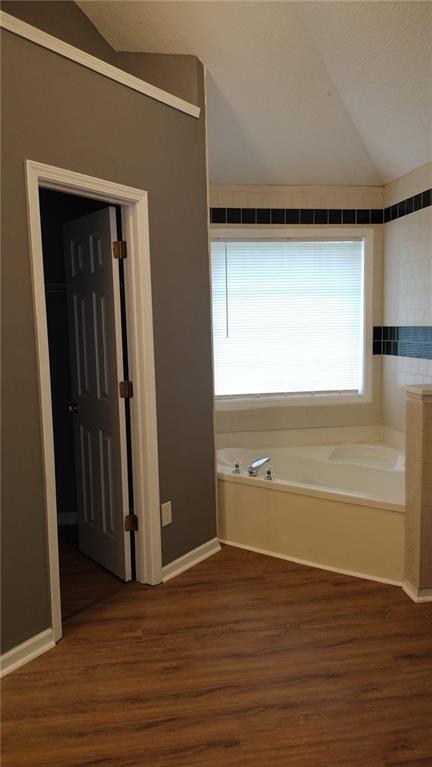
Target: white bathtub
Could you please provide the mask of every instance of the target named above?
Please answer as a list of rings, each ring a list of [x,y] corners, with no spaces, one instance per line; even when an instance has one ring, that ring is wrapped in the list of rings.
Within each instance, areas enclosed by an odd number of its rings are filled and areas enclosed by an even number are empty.
[[[303,447],[226,448],[218,450],[219,536],[225,542],[315,566],[398,584],[403,577],[405,460],[402,451],[381,443],[364,444],[322,445]],[[264,478],[266,466],[257,477],[249,477],[246,470],[251,462],[262,456],[270,456],[274,479],[270,481]],[[242,473],[238,476],[232,473],[235,460],[240,460]]]
[[[222,474],[232,474],[235,461],[241,460],[241,476],[248,478],[247,469],[251,462],[262,456],[270,456],[274,478],[272,482],[273,486],[284,488],[289,485],[292,492],[298,491],[299,487],[331,492],[332,496],[336,494],[348,495],[371,502],[400,505],[404,503],[405,481],[405,461],[404,454],[392,447],[382,444],[368,444],[327,445],[300,447],[266,447],[259,449],[224,448],[218,451],[218,471]],[[265,482],[271,484],[264,478],[266,466],[256,478],[250,478],[251,482]]]

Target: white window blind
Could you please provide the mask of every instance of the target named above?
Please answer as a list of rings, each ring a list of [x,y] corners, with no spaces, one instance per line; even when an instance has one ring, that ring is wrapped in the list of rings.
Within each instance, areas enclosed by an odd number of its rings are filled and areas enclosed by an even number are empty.
[[[212,273],[213,337],[216,396],[237,396],[298,393],[352,392],[361,391],[362,382],[363,350],[364,272],[363,241],[237,241],[212,243]]]

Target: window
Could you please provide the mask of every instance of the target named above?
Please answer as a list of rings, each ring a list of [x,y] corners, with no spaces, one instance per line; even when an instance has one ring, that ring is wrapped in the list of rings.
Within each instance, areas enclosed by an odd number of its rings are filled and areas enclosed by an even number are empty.
[[[354,239],[341,241],[273,240],[261,241],[221,240],[212,242],[213,341],[216,397],[236,399],[279,399],[336,395],[360,396],[365,390],[365,272],[364,240]]]

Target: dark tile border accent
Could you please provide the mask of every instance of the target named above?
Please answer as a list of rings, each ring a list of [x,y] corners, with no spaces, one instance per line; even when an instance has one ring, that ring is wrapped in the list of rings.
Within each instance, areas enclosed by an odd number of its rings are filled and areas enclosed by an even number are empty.
[[[241,210],[240,208],[226,208],[226,220],[227,224],[242,224]]]
[[[274,224],[278,225],[293,224],[313,224],[317,225],[338,224],[382,224],[384,220],[383,209],[285,209],[279,208],[275,209],[265,208],[220,208],[212,207],[210,211],[210,223],[215,224]]]
[[[414,196],[410,197],[384,209],[384,222],[389,222],[424,208],[431,206],[432,189],[428,189]]]
[[[270,224],[271,222],[271,209],[256,209],[256,223],[259,224]]]
[[[427,189],[421,193],[401,201],[398,203],[383,209],[286,209],[278,208],[274,209],[266,208],[210,208],[210,222],[214,224],[313,224],[317,225],[338,224],[364,225],[386,223],[432,205],[432,189]]]
[[[375,326],[373,329],[373,355],[386,355],[425,359],[432,359],[432,326]]]

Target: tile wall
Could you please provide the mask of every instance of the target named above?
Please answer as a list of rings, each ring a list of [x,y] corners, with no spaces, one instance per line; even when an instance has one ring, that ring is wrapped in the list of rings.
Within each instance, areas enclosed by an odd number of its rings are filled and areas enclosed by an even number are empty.
[[[384,201],[382,186],[300,186],[214,185],[210,186],[210,207],[266,209],[332,209],[336,210],[382,209]]]
[[[406,386],[411,384],[432,385],[432,208],[430,204],[430,189],[432,185],[432,162],[384,187],[384,206],[385,210],[384,241],[383,326],[389,329],[398,329],[398,337],[404,341],[401,347],[400,339],[397,349],[398,356],[393,354],[393,347],[389,354],[384,349],[383,366],[383,425],[404,432],[406,424]],[[387,221],[388,211],[395,211],[397,206],[399,216]]]

